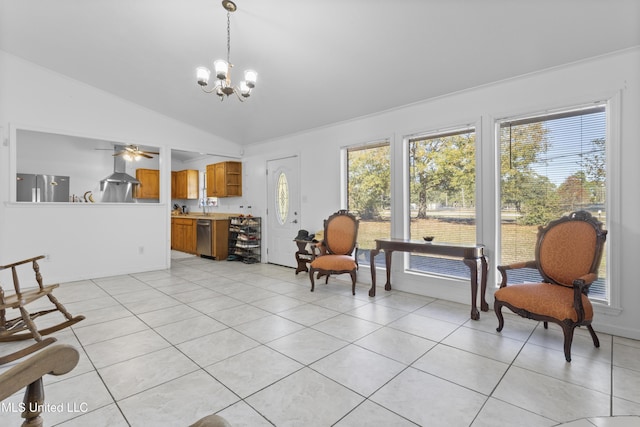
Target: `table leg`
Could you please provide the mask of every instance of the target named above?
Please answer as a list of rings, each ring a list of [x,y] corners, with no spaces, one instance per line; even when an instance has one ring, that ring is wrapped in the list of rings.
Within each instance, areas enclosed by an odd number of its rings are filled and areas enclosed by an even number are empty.
[[[391,286],[390,279],[391,272],[392,250],[389,250],[385,249],[385,254],[386,276],[386,281],[385,288],[386,292],[391,290]]]
[[[486,290],[488,277],[488,262],[484,254],[481,258],[481,310],[485,312],[489,310],[489,307],[485,297],[486,295]]]
[[[468,259],[466,258],[462,261],[470,268],[471,280],[471,316],[470,316],[472,320],[479,320],[480,315],[476,305],[478,287],[477,276],[477,267],[478,259]]]
[[[376,275],[375,260],[375,256],[379,253],[379,249],[372,249],[370,252],[370,262],[371,276],[372,286],[369,291],[369,296],[371,297],[375,297],[376,293]]]
[[[301,256],[311,255],[306,252],[297,252],[296,255],[297,264],[298,264],[297,268],[295,271],[296,276],[299,272],[308,272],[307,262],[308,262],[305,258],[301,258]]]

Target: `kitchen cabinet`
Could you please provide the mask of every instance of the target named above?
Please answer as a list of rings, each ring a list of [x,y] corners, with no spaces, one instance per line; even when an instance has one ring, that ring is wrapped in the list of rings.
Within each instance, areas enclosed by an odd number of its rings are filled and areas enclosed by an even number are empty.
[[[229,224],[229,220],[211,220],[211,232],[212,256],[217,260],[226,260],[228,255],[228,246]]]
[[[199,170],[183,170],[181,171],[176,171],[172,172],[172,198],[177,199],[198,199],[199,195]]]
[[[233,197],[242,196],[242,163],[235,161],[227,161],[214,164],[207,165],[206,172],[207,197]]]
[[[140,183],[134,187],[134,197],[138,199],[159,199],[160,188],[159,175],[159,170],[155,169],[144,169],[140,168],[136,170],[136,178]]]
[[[196,254],[196,220],[187,218],[172,218],[171,229],[171,248],[175,250],[193,254]]]
[[[174,199],[178,197],[176,197],[177,183],[177,173],[176,171],[172,171],[171,174],[171,199]]]

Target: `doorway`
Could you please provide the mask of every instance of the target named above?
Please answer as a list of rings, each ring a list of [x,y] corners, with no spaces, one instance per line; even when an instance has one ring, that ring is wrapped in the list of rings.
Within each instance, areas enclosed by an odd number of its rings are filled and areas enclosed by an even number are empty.
[[[267,161],[268,187],[267,204],[268,208],[267,213],[268,230],[267,243],[267,262],[290,267],[296,267],[295,253],[297,249],[294,240],[300,228],[300,192],[299,188],[300,176],[298,155],[284,158]]]

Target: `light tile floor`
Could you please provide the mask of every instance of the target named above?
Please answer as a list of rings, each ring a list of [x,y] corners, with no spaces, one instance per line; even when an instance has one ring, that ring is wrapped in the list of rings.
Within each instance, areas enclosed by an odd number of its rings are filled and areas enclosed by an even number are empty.
[[[378,297],[368,298],[366,285],[359,285],[354,298],[346,281],[332,278],[329,285],[317,285],[314,294],[309,291],[308,276],[284,267],[179,257],[173,260],[172,269],[63,284],[56,294],[73,314],[84,314],[87,319],[56,335],[59,341],[79,348],[82,359],[73,371],[61,377],[48,376],[45,381],[46,401],[51,407],[44,413],[45,425],[74,426],[185,426],[211,413],[219,413],[236,426],[341,426],[552,426],[572,421],[577,425],[609,425],[598,416],[640,415],[640,342],[599,333],[601,348],[595,349],[586,330],[577,329],[570,364],[564,361],[561,329],[552,324],[547,331],[539,323],[507,314],[504,332],[497,334],[494,312],[482,313],[479,321],[469,320],[469,306],[394,291],[378,293]],[[10,404],[18,405],[22,398],[21,392],[1,403],[0,425],[17,425],[22,421]],[[9,353],[17,344],[3,344],[3,353]]]

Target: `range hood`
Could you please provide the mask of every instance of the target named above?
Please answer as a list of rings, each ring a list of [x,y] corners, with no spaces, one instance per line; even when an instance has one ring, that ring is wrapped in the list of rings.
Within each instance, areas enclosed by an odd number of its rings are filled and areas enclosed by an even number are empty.
[[[102,198],[102,203],[133,203],[133,185],[137,185],[141,183],[132,176],[126,173],[126,160],[120,156],[114,156],[114,173],[100,181],[100,189],[103,193]],[[120,146],[115,146],[115,152],[121,151],[122,147]]]
[[[100,181],[101,187],[100,187],[103,191],[107,183],[125,184],[129,183],[134,184],[138,184],[140,183],[137,179],[130,175],[126,173],[126,160],[121,156],[114,156],[114,173],[113,173]],[[114,149],[116,153],[122,150],[124,148],[121,146],[115,146]]]

